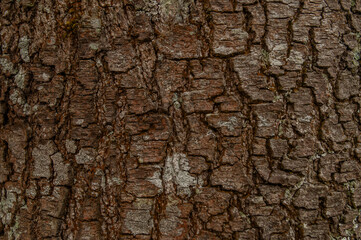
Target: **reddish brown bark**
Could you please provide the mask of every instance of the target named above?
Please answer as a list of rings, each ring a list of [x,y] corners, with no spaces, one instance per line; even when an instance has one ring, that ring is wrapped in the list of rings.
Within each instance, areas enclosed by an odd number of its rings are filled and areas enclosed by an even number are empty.
[[[361,238],[361,176],[360,99],[361,2],[357,0],[304,0],[300,1],[244,0],[87,0],[1,0],[0,32],[0,123],[1,127],[0,156],[0,239],[352,239]]]

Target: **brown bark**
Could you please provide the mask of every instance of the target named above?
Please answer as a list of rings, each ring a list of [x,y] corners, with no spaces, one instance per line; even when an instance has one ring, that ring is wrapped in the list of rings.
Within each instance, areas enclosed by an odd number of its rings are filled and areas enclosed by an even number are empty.
[[[281,0],[97,0],[1,0],[0,30],[0,127],[0,239],[342,239],[361,239],[361,175],[360,98],[361,2],[357,0]]]

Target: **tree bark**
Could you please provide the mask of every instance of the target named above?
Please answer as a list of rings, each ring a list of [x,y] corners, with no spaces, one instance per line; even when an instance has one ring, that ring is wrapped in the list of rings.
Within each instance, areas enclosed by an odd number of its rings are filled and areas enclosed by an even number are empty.
[[[0,48],[0,239],[262,239],[361,239],[361,177],[360,96],[361,2],[357,0],[135,0],[1,0]]]

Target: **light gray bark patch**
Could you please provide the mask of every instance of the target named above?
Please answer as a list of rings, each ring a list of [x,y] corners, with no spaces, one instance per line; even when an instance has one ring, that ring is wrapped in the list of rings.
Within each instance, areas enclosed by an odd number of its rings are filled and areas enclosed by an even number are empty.
[[[53,142],[49,141],[45,144],[40,144],[35,148],[33,149],[32,154],[34,160],[34,164],[33,175],[36,178],[42,178],[42,177],[46,178],[50,178],[52,174],[51,171],[51,161],[50,156],[55,153],[56,148]]]
[[[96,155],[96,151],[92,148],[82,148],[79,152],[75,157],[77,164],[92,164],[95,160]]]
[[[163,175],[163,179],[166,189],[166,193],[170,193],[175,191],[174,186],[175,185],[177,189],[177,194],[190,196],[191,192],[191,187],[196,185],[197,182],[195,177],[191,176],[189,172],[190,169],[188,160],[185,154],[181,153],[175,153],[175,154],[166,158],[165,167]]]
[[[30,38],[29,40],[27,36],[23,36],[25,37],[20,38],[18,48],[19,46],[20,51],[20,55],[22,59],[26,62],[30,62],[29,49]]]

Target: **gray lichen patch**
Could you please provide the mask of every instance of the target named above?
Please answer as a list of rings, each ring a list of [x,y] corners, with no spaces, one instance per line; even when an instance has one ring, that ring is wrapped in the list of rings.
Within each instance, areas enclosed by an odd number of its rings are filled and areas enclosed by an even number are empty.
[[[231,117],[230,116],[229,121],[222,122],[220,123],[220,127],[226,127],[229,129],[227,130],[234,131],[235,127],[237,127],[239,124],[238,119],[235,117]]]
[[[26,62],[29,62],[30,60],[28,48],[29,49],[30,38],[29,40],[27,36],[23,36],[25,37],[20,38],[18,46],[20,50],[20,55],[22,59]]]
[[[75,157],[77,164],[92,164],[95,160],[96,155],[96,151],[92,148],[82,148],[79,152]]]
[[[20,194],[22,193],[20,188],[16,185],[7,185],[7,186],[3,188],[0,194],[1,198],[0,199],[0,222],[5,225],[12,226],[13,226],[14,222],[14,217],[15,209],[20,206],[18,205],[20,204],[24,205],[24,201],[21,198]]]
[[[70,163],[65,163],[63,158],[60,152],[57,153],[51,156],[52,162],[53,160],[54,174],[54,180],[53,180],[55,185],[70,185],[71,183],[71,167]]]
[[[44,72],[41,76],[42,80],[45,82],[49,82],[51,80],[51,76],[48,74]]]
[[[19,227],[20,229],[20,224],[19,215],[17,215],[15,219],[15,224],[10,228],[9,235],[9,239],[21,239],[19,238],[21,233]]]
[[[162,180],[161,177],[161,173],[160,168],[159,170],[154,172],[154,174],[150,177],[145,180],[147,180],[156,186],[160,189],[159,192],[162,192],[163,190]]]
[[[15,83],[20,89],[24,89],[25,88],[26,72],[21,66],[19,71],[15,76],[14,81],[15,79]]]
[[[98,50],[99,48],[99,44],[97,43],[90,43],[89,45],[90,49],[94,50]]]
[[[6,74],[14,74],[16,73],[16,69],[14,68],[14,64],[12,63],[8,57],[0,57],[0,65],[2,69],[2,71]]]
[[[99,31],[100,31],[102,25],[101,23],[101,19],[97,18],[91,18],[90,21],[91,26],[95,29]]]
[[[190,169],[188,160],[185,154],[181,153],[175,153],[171,156],[168,156],[165,163],[165,167],[163,175],[163,179],[165,186],[166,193],[170,193],[175,192],[174,185],[176,185],[177,195],[185,195],[190,196],[191,192],[191,187],[196,185],[197,182],[195,177],[191,176],[189,172]]]
[[[73,154],[76,152],[77,148],[75,141],[67,139],[65,143],[66,150],[70,153],[74,153]]]
[[[23,111],[25,115],[29,115],[32,114],[33,111],[31,110],[33,110],[31,106],[27,103],[25,103],[23,107]]]
[[[55,153],[56,148],[54,143],[51,141],[49,141],[45,144],[40,144],[35,148],[33,149],[32,154],[34,160],[34,164],[33,175],[36,178],[42,178],[42,177],[46,178],[50,178],[52,174],[51,169],[51,161],[50,156]]]
[[[359,62],[361,58],[361,46],[357,46],[354,50],[353,48],[352,55],[353,55],[352,62],[355,67],[358,67],[359,66]]]
[[[17,104],[21,105],[25,104],[25,100],[23,95],[22,92],[21,92],[17,89],[16,89],[11,92],[9,97],[11,101],[13,104]]]
[[[3,189],[2,195],[0,203],[0,218],[3,224],[9,225],[12,219],[12,211],[10,211],[14,208],[16,201],[16,193],[5,191],[5,189]]]

